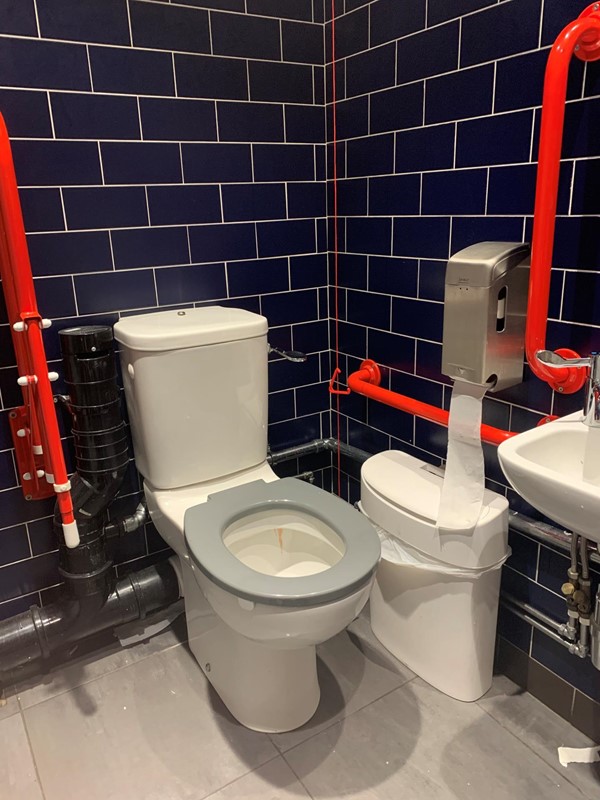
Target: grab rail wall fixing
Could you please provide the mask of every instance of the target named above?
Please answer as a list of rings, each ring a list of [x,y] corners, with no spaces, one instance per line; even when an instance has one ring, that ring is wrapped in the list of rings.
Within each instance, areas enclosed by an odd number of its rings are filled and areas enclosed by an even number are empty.
[[[401,410],[443,426],[448,426],[449,412],[445,410],[381,387],[381,373],[378,366],[374,361],[367,359],[361,363],[361,369],[351,374],[348,378],[348,386],[352,391],[395,408]],[[481,428],[481,437],[483,441],[496,445],[517,434],[483,424]]]
[[[533,229],[528,308],[526,327],[526,355],[530,368],[537,377],[548,382],[554,390],[569,394],[581,389],[586,379],[587,369],[569,368],[550,370],[536,359],[536,352],[546,349],[546,333],[560,166],[569,65],[573,55],[584,61],[600,60],[600,2],[587,7],[576,20],[566,26],[557,38],[550,52],[546,68],[543,97]],[[577,353],[565,348],[556,352],[566,357],[578,357]]]
[[[50,326],[52,321],[41,318],[37,305],[10,143],[4,120],[0,114],[0,274],[18,367],[18,383],[22,389],[24,405],[10,412],[9,420],[17,457],[17,465],[22,488],[27,499],[38,499],[56,493],[66,543],[69,548],[79,545],[79,534],[73,511],[70,482],[68,478],[50,381],[58,377],[56,373],[49,373],[41,330]]]

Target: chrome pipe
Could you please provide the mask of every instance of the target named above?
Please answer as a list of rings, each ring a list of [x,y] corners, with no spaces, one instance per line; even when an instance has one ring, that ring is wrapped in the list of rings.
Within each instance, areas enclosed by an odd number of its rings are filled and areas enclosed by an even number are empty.
[[[276,465],[283,462],[309,455],[311,455],[328,450],[325,439],[317,439],[312,441],[298,445],[294,445],[277,452],[269,452],[267,456],[267,462],[272,465]]]
[[[134,513],[125,517],[121,521],[121,523],[125,533],[133,532],[138,529],[143,525],[151,521],[147,506],[145,501],[143,501],[138,504]]]
[[[573,537],[571,533],[567,531],[559,529],[547,523],[533,519],[525,515],[515,511],[509,511],[509,527],[518,532],[525,534],[543,543],[552,545],[570,553],[572,547]],[[593,544],[588,550],[589,560],[600,565],[600,554]]]
[[[365,451],[354,446],[341,442],[334,438],[324,439],[326,449],[336,454],[339,448],[341,455],[359,463],[363,463],[373,455]]]
[[[502,604],[508,611],[524,621],[537,630],[538,630],[564,647],[572,654],[576,655],[581,658],[587,657],[587,648],[583,647],[580,643],[572,642],[565,639],[556,632],[542,623],[530,614],[523,612],[516,607],[508,603],[502,602]]]
[[[594,614],[591,620],[591,629],[590,634],[591,644],[590,653],[592,662],[596,669],[600,670],[600,589],[599,587],[596,597]]]
[[[562,636],[567,638],[572,641],[576,636],[573,634],[569,634],[568,624],[559,622],[548,615],[525,602],[518,599],[512,595],[504,591],[500,593],[503,600],[515,606],[524,612],[533,616],[541,622],[554,630]]]
[[[570,553],[571,565],[571,571],[574,578],[578,577],[578,543],[579,537],[577,533],[573,532],[571,535]]]
[[[334,438],[327,438],[323,439],[316,439],[309,442],[289,447],[277,452],[270,452],[267,456],[267,460],[269,464],[273,465],[305,456],[327,451],[337,453],[338,447],[338,440]],[[372,454],[348,444],[340,441],[339,448],[342,455],[352,460],[363,464]]]
[[[580,553],[581,569],[581,575],[582,581],[589,581],[590,577],[589,572],[589,567],[590,553],[588,545],[588,541],[585,537],[581,536],[579,542]]]

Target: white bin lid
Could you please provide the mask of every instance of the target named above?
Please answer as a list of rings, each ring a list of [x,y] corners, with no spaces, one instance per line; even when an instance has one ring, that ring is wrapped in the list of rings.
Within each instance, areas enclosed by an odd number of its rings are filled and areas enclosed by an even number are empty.
[[[508,503],[505,497],[489,490],[485,491],[482,511],[475,531],[439,532],[436,525],[443,478],[431,471],[431,465],[401,451],[391,450],[377,454],[366,461],[361,468],[361,504],[364,511],[374,523],[401,541],[431,557],[450,565],[472,569],[483,569],[502,560],[507,554],[508,520]]]
[[[242,309],[214,306],[207,307],[161,311],[123,318],[113,326],[116,340],[134,350],[155,352],[209,345],[253,338],[267,333],[268,323],[265,317]]]

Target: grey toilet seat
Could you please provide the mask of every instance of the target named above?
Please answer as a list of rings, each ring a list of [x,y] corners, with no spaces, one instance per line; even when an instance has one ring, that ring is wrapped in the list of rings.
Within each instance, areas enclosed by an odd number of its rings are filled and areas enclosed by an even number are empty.
[[[380,543],[372,524],[362,515],[341,499],[321,489],[294,478],[286,478],[272,482],[256,481],[209,496],[206,502],[187,509],[184,520],[184,534],[190,556],[194,564],[215,584],[243,599],[270,605],[287,606],[315,606],[339,600],[366,584],[376,569],[380,556]],[[259,573],[244,564],[231,553],[223,542],[223,533],[231,524],[247,515],[277,507],[288,510],[296,510],[320,520],[331,527],[344,542],[345,552],[336,564],[317,574],[299,577],[280,577]]]

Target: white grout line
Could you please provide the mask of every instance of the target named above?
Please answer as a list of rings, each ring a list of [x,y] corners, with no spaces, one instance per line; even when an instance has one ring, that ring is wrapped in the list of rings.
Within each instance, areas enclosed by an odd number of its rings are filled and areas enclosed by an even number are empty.
[[[91,62],[91,58],[89,48],[87,44],[85,46],[88,69],[91,91],[94,92],[94,85],[92,71]],[[81,90],[84,91],[86,90]]]
[[[58,188],[61,205],[61,208],[64,226],[64,230],[67,231],[69,230],[68,226],[65,206],[63,192],[63,188]]]
[[[140,133],[140,138],[142,142],[144,139],[143,127],[142,123],[141,108],[140,99],[138,96],[136,99],[137,103],[138,121]]]
[[[103,165],[102,153],[100,141],[98,141],[97,144],[98,155],[101,177],[102,185],[105,186],[104,168]]]
[[[125,0],[126,12],[127,14],[128,28],[130,45],[133,47],[134,45],[133,32],[132,28],[131,15],[130,4],[129,0]]]
[[[147,184],[144,188],[145,194],[146,210],[148,223],[148,227],[152,227],[151,217],[149,203],[148,188]]]
[[[56,139],[55,125],[54,122],[52,105],[50,93],[49,91],[46,92],[47,98],[48,110],[51,127],[52,135],[52,139]]]
[[[540,15],[539,25],[538,42],[538,48],[542,48],[543,26],[544,17],[545,7],[544,9],[545,4],[544,0],[541,0]]]
[[[222,184],[218,184],[219,198],[220,207],[221,223],[225,223],[224,210],[223,197],[222,188]],[[188,227],[188,241],[189,239],[189,224]],[[190,251],[190,257],[191,255],[191,249]]]
[[[572,209],[574,190],[575,182],[577,173],[576,172],[576,166],[574,162],[571,165],[571,169],[570,182],[569,193],[568,214],[572,216]]]
[[[458,132],[458,122],[454,122],[454,134],[453,161],[452,168],[448,171],[455,171],[457,168],[456,160],[457,162],[457,154]]]
[[[75,276],[71,276],[71,281],[74,301],[75,309],[75,315],[76,317],[80,316],[78,305],[76,288],[75,283]]]
[[[536,119],[535,110],[532,114],[531,133],[530,140],[530,144],[529,161],[534,163],[535,159],[534,148],[535,141]]]
[[[561,295],[560,302],[559,319],[563,320],[564,300],[564,296],[566,284],[566,274],[563,270],[561,285]]]
[[[156,306],[159,306],[159,298],[157,285],[156,274],[156,269],[152,268],[152,273],[154,288],[155,298],[155,302]]]
[[[37,37],[41,38],[41,30],[39,21],[39,17],[37,5],[38,0],[33,0],[33,5],[35,17],[37,34]]]
[[[183,186],[183,184],[185,179],[184,176],[185,175],[184,170],[183,156],[182,145],[183,144],[179,143],[179,160],[181,176],[181,182]]]
[[[213,55],[214,53],[213,41],[212,26],[212,10],[209,10],[207,15],[208,17],[208,28],[209,36],[210,54]]]
[[[178,91],[177,80],[177,76],[175,62],[175,53],[171,53],[172,68],[173,78],[174,94],[175,98],[179,97]]]
[[[116,269],[116,264],[115,260],[113,244],[112,237],[112,231],[113,230],[109,231],[109,236],[108,238],[111,257],[112,268],[114,272]]]

